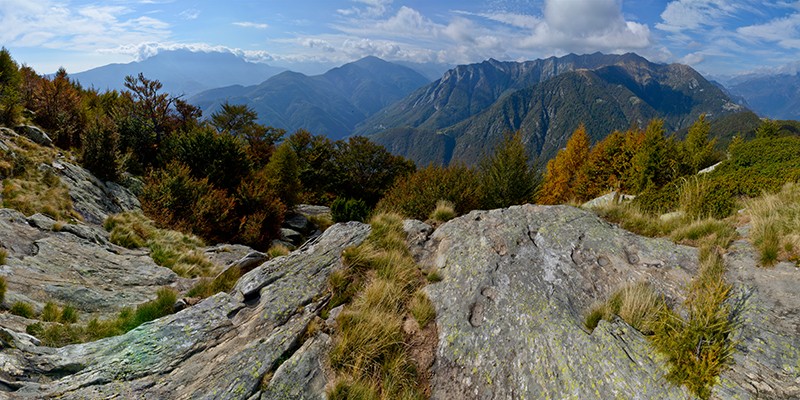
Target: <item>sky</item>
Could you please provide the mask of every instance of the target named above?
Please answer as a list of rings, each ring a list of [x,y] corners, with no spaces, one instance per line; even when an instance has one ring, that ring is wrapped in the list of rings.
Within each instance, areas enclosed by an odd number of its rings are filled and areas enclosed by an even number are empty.
[[[227,0],[112,0],[108,1],[66,0],[0,0],[0,46],[7,47],[18,62],[31,66],[40,73],[50,73],[62,66],[72,73],[107,64],[141,60],[162,50],[230,51],[251,61],[309,71],[339,65],[370,55],[393,61],[452,64],[475,63],[489,58],[518,61],[568,54],[635,52],[655,62],[678,62],[688,64],[705,74],[717,76],[734,75],[757,70],[796,70],[800,65],[800,0],[755,1],[751,0],[423,0]]]

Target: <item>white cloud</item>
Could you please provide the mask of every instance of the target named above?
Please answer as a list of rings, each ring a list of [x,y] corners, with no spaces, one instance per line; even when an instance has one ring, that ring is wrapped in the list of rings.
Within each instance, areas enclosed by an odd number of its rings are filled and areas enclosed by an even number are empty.
[[[189,20],[195,20],[200,16],[201,12],[200,10],[194,9],[187,9],[178,14],[182,19]]]
[[[795,13],[788,16],[774,19],[762,24],[752,25],[738,28],[737,32],[742,35],[743,40],[756,41],[773,42],[784,48],[791,49],[795,49],[800,48],[800,13]]]
[[[252,22],[243,21],[239,22],[234,22],[233,25],[246,28],[262,29],[266,29],[270,26],[269,25],[264,23],[258,23]]]
[[[373,18],[385,15],[389,8],[393,0],[351,0],[352,2],[360,4],[359,5],[344,9],[338,9],[337,12],[342,15],[347,16],[356,16]]]
[[[91,5],[69,8],[53,1],[43,0],[34,2],[26,0],[5,0],[0,3],[0,26],[4,26],[0,33],[0,43],[13,46],[28,47],[40,47],[52,49],[80,51],[92,51],[117,47],[125,44],[161,40],[170,36],[170,25],[160,20],[149,17],[132,15],[131,10],[121,6],[103,6]]]

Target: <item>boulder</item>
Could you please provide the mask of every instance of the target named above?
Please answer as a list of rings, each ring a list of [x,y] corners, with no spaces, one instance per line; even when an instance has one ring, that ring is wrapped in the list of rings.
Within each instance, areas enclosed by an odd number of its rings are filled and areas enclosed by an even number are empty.
[[[285,219],[283,223],[283,227],[305,234],[310,233],[310,229],[311,227],[308,220],[305,215],[299,214],[289,214]]]
[[[611,192],[588,201],[583,204],[582,207],[586,208],[603,207],[627,201],[632,201],[635,197],[634,195],[623,194],[616,191],[611,191]]]
[[[172,315],[142,325],[126,334],[93,342],[54,349],[35,346],[0,350],[1,369],[0,385],[12,389],[14,398],[34,399],[55,397],[65,399],[106,398],[254,399],[262,398],[324,398],[323,389],[327,381],[318,364],[330,345],[330,339],[320,332],[306,338],[306,328],[327,301],[325,290],[329,273],[340,265],[340,254],[344,248],[361,243],[369,233],[369,225],[350,223],[333,225],[314,243],[287,256],[267,261],[241,277],[231,294],[220,293]]]
[[[683,301],[681,288],[696,271],[696,249],[671,244],[668,240],[642,238],[606,223],[590,212],[567,206],[540,206],[526,205],[491,211],[476,211],[442,225],[430,238],[436,242],[436,250],[426,261],[439,270],[444,279],[425,288],[437,311],[438,349],[431,379],[433,399],[577,398],[687,398],[687,392],[666,382],[663,377],[666,370],[664,360],[652,351],[644,337],[622,321],[602,322],[591,334],[584,326],[584,314],[594,301],[603,299],[626,282],[648,281],[672,302]]]
[[[291,243],[294,247],[298,246],[302,244],[304,240],[303,235],[298,232],[291,229],[281,228],[280,233],[280,240],[286,242]]]
[[[52,139],[42,130],[36,126],[26,125],[20,125],[14,128],[14,130],[16,133],[29,139],[35,143],[43,146],[52,147],[53,145]]]

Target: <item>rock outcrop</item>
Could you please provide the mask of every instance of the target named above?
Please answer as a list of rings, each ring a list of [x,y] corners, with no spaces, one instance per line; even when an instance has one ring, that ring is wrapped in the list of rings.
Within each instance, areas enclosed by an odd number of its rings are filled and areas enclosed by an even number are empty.
[[[83,217],[85,222],[101,225],[109,215],[129,211],[141,211],[141,206],[139,201],[131,191],[114,182],[105,182],[98,179],[87,170],[79,166],[63,161],[55,161],[48,167],[54,170],[68,189],[73,202],[73,209]]]
[[[368,225],[352,223],[335,225],[317,240],[286,256],[273,259],[253,269],[242,277],[231,294],[220,293],[180,312],[142,325],[123,335],[85,344],[72,345],[57,349],[44,348],[14,340],[16,348],[0,351],[0,388],[8,389],[15,398],[29,399],[50,398],[74,399],[97,398],[155,399],[161,398],[180,399],[322,398],[325,379],[318,368],[320,355],[326,352],[330,339],[322,333],[307,332],[307,328],[327,300],[325,287],[330,272],[340,264],[340,254],[345,247],[359,244],[369,233]],[[286,394],[301,393],[298,397]]]
[[[5,302],[10,305],[17,301],[27,302],[40,311],[47,301],[71,305],[78,309],[82,315],[108,317],[116,314],[120,309],[140,304],[155,298],[158,287],[178,284],[181,279],[169,269],[156,265],[149,256],[146,249],[130,250],[108,243],[108,233],[98,226],[84,224],[58,224],[47,216],[36,214],[27,218],[16,210],[0,209],[0,245],[8,254],[5,265],[0,266],[0,274],[6,279],[8,286]]]
[[[643,238],[603,221],[591,212],[567,206],[522,205],[500,210],[470,212],[435,229],[416,220],[403,224],[415,259],[426,269],[436,268],[443,279],[425,287],[437,311],[438,345],[430,375],[432,399],[602,398],[691,399],[689,391],[666,381],[667,361],[653,350],[645,337],[622,320],[603,321],[591,332],[584,327],[584,315],[594,301],[603,300],[625,283],[647,282],[680,312],[687,284],[697,272],[698,250],[662,239]],[[371,228],[361,223],[338,224],[291,254],[263,262],[263,255],[244,248],[211,247],[207,253],[248,270],[230,293],[220,293],[177,313],[139,326],[125,335],[57,349],[48,348],[1,320],[0,340],[0,399],[5,393],[15,398],[238,399],[323,399],[332,376],[326,365],[328,351],[335,340],[337,307],[326,322],[318,316],[328,300],[326,283],[330,273],[341,264],[341,250],[363,242]],[[770,270],[757,269],[750,245],[739,240],[728,253],[728,280],[735,285],[731,301],[737,321],[735,364],[723,374],[712,395],[717,398],[800,398],[800,344],[798,340],[800,297],[796,290],[797,272],[784,264]],[[3,236],[17,255],[36,244],[38,255],[14,256],[6,270],[47,251],[48,241],[40,238],[42,229],[28,226],[18,240]],[[26,219],[4,210],[0,224],[48,225],[41,217]],[[89,243],[85,237],[62,232]],[[120,250],[118,257],[130,256]]]

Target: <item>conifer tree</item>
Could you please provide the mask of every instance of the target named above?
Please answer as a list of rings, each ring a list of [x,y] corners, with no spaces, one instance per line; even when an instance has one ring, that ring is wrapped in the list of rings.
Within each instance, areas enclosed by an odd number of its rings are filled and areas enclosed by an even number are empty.
[[[757,129],[755,133],[757,138],[774,138],[779,136],[780,127],[776,121],[769,119],[765,119],[762,123]]]
[[[538,181],[535,171],[529,165],[528,155],[522,140],[521,131],[511,135],[507,135],[491,156],[484,158],[479,164],[479,175],[481,183],[482,197],[482,203],[485,208],[499,208],[517,204],[521,204],[531,201],[538,185]]]
[[[697,173],[701,169],[706,167],[716,162],[719,158],[714,149],[717,139],[709,140],[710,129],[710,125],[705,119],[705,114],[702,114],[698,119],[689,129],[686,139],[683,144],[691,174]]]
[[[664,121],[660,119],[654,119],[648,125],[645,131],[644,138],[640,149],[633,158],[632,173],[632,182],[634,191],[638,193],[643,191],[651,187],[659,187],[670,181],[672,176],[670,162],[670,156],[668,152],[670,146],[666,137],[665,138]]]
[[[555,158],[548,162],[544,183],[537,201],[542,204],[556,204],[566,202],[576,197],[576,190],[579,174],[589,155],[589,141],[583,123],[574,131],[565,148],[559,151]]]
[[[287,142],[277,147],[265,168],[267,180],[278,194],[281,200],[289,210],[296,205],[299,199],[301,184],[299,176],[298,156]]]

